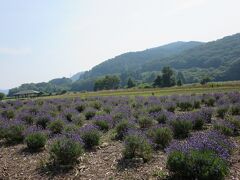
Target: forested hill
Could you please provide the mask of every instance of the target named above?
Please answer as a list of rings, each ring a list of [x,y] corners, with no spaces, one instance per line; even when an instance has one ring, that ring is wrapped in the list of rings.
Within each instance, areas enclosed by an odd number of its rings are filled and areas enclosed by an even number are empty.
[[[19,87],[10,90],[9,94],[22,90],[32,89],[47,92],[56,92],[67,90],[79,91],[84,90],[93,90],[94,84],[97,79],[107,75],[117,75],[120,79],[120,86],[125,87],[129,78],[131,78],[137,85],[145,83],[153,84],[152,83],[163,67],[168,66],[172,67],[176,73],[181,72],[185,79],[185,83],[193,83],[198,82],[203,78],[208,77],[214,81],[240,80],[240,34],[236,34],[212,42],[204,43],[192,41],[190,42],[177,42],[166,45],[137,52],[131,52],[120,55],[106,61],[92,68],[90,71],[78,74],[70,79],[64,78],[60,79],[56,79],[47,83],[25,84]],[[77,78],[81,78],[78,81]]]
[[[91,78],[100,76],[108,74],[113,74],[120,73],[124,71],[133,71],[142,67],[145,63],[175,55],[186,50],[193,48],[202,44],[204,43],[199,42],[194,42],[196,41],[187,42],[182,42],[178,41],[180,42],[176,42],[162,46],[145,50],[143,51],[134,52],[130,52],[117,56],[114,58],[108,60],[94,67],[90,71],[86,72],[84,76],[81,77],[84,78]]]
[[[173,68],[177,71],[183,72],[188,83],[200,82],[198,81],[205,76],[209,76],[212,80],[217,81],[236,80],[240,80],[240,33],[234,35],[225,37],[221,39],[206,43],[194,42],[178,42],[167,45],[138,52],[127,53],[106,61],[96,66],[81,77],[85,80],[108,74],[119,74],[127,72],[130,74],[139,74],[144,76],[153,72],[158,72],[165,66],[169,66]],[[149,77],[141,77],[145,79]]]
[[[154,61],[148,62],[143,65],[141,69],[143,71],[153,71],[158,70],[164,66],[170,66],[173,68],[178,69],[201,68],[219,68],[221,67],[227,70],[230,67],[235,63],[240,60],[240,33],[235,35],[226,37],[222,39],[215,41],[203,44],[194,48],[182,52],[176,55],[164,58],[155,59]]]

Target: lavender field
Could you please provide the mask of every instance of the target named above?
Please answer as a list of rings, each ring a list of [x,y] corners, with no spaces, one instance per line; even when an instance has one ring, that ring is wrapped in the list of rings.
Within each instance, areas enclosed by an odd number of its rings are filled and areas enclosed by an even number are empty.
[[[240,93],[236,91],[224,93],[160,96],[162,97],[152,96],[146,97],[138,96],[134,97],[116,96],[77,98],[40,99],[32,100],[19,100],[0,102],[0,162],[0,179],[102,179],[232,179],[236,179],[240,177],[239,137],[240,133]]]

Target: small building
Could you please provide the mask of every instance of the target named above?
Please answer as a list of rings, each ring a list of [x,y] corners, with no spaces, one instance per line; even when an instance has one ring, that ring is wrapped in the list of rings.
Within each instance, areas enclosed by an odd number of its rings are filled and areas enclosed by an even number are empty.
[[[21,98],[36,97],[40,95],[42,93],[37,91],[31,90],[24,90],[26,91],[21,91],[14,94],[13,96],[16,98]]]

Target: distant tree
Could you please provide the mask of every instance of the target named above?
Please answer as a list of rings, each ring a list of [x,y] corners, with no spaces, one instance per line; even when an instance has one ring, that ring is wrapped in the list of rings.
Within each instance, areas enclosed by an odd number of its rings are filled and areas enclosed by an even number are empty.
[[[5,95],[4,93],[0,93],[0,101],[4,99]]]
[[[208,77],[206,77],[202,79],[200,83],[203,85],[204,85],[211,81],[212,80]]]
[[[106,90],[115,89],[119,88],[120,82],[120,78],[119,80],[118,76],[114,76],[116,75],[112,76],[106,76],[103,78],[96,80],[94,85],[94,89],[95,91],[100,90],[104,90],[104,89]]]
[[[177,86],[182,86],[182,83],[181,79],[178,79],[177,82]]]
[[[146,78],[146,82],[151,83],[149,82],[153,82],[156,78],[156,74],[153,72],[154,73],[150,73],[152,74]]]
[[[175,79],[173,70],[169,67],[164,67],[162,70],[162,86],[165,87],[170,87],[175,85],[176,84],[176,80]]]
[[[156,87],[161,87],[163,82],[162,76],[158,75],[156,79],[154,81],[153,86]]]
[[[182,83],[183,84],[187,83],[186,82],[185,78],[182,72],[179,71],[176,78],[178,82],[180,79]]]
[[[135,87],[135,83],[133,82],[131,78],[128,79],[127,87],[130,88]]]

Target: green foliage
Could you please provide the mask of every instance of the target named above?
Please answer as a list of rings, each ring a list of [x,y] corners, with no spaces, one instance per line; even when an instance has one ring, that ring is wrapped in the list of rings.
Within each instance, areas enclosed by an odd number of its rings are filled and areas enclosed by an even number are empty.
[[[170,87],[176,85],[175,77],[174,74],[173,70],[169,67],[163,67],[162,72],[162,76],[158,75],[156,79],[154,81],[153,86],[156,87]]]
[[[204,119],[202,117],[198,117],[194,120],[193,125],[193,129],[196,130],[202,130],[205,123]]]
[[[206,77],[202,79],[200,83],[203,85],[204,85],[211,81],[212,80],[208,77]]]
[[[182,101],[184,102],[178,102],[177,105],[180,109],[182,111],[191,111],[193,108],[193,104],[191,102],[187,101]]]
[[[25,123],[29,125],[33,124],[34,120],[34,117],[31,115],[25,115],[22,119]]]
[[[169,67],[164,67],[162,70],[162,87],[170,87],[175,85],[176,84],[173,70]]]
[[[64,128],[65,124],[62,120],[58,119],[58,120],[53,121],[49,124],[49,128],[52,133],[54,134],[58,134],[62,133],[62,132]]]
[[[207,106],[212,107],[214,106],[216,100],[213,98],[209,98],[204,101]]]
[[[15,114],[13,110],[5,110],[1,112],[1,114],[3,118],[12,119],[15,117]]]
[[[7,142],[8,143],[13,144],[17,143],[21,143],[24,139],[24,135],[23,134],[25,127],[22,125],[12,125],[6,129],[5,132],[4,136]]]
[[[127,83],[127,87],[130,88],[135,87],[135,84],[131,78],[129,78]]]
[[[50,121],[50,118],[48,117],[43,117],[45,116],[37,118],[36,123],[36,125],[40,127],[41,128],[46,129],[46,128],[48,125]]]
[[[122,121],[116,125],[116,129],[115,127],[116,133],[116,138],[122,140],[126,134],[128,129],[132,127],[134,125],[132,125],[126,120],[124,120]]]
[[[72,165],[76,163],[78,158],[79,157],[81,156],[83,152],[83,148],[80,143],[71,139],[67,138],[64,137],[55,141],[51,146],[50,149],[50,158],[55,161],[53,162],[59,165]]]
[[[148,128],[152,126],[153,124],[154,123],[152,118],[145,116],[141,117],[138,119],[138,121],[140,128]]]
[[[123,153],[125,158],[127,159],[138,158],[143,158],[144,161],[147,161],[151,159],[152,157],[152,148],[151,146],[146,139],[137,135],[128,135],[125,139],[125,148]]]
[[[221,118],[224,118],[227,113],[229,109],[229,107],[227,106],[222,106],[224,107],[219,107],[217,110],[217,116]]]
[[[179,78],[177,81],[177,86],[182,86],[182,82]]]
[[[174,136],[177,138],[186,138],[190,135],[189,134],[193,127],[192,122],[187,120],[173,120],[171,124],[173,128]]]
[[[214,129],[221,132],[223,134],[227,136],[233,136],[234,134],[234,130],[228,127],[223,124],[216,124],[215,126],[214,124]]]
[[[227,176],[229,172],[229,169],[227,163],[212,152],[210,151],[192,151],[188,154],[184,154],[181,152],[176,151],[171,153],[168,157],[167,164],[167,168],[172,172],[173,172],[176,177],[190,179],[210,179],[223,180],[225,176]]]
[[[27,147],[31,150],[35,151],[41,149],[42,147],[43,149],[47,141],[47,135],[41,132],[34,132],[36,133],[32,133],[28,135],[25,139],[25,141],[27,145]]]
[[[94,110],[90,109],[86,111],[85,114],[86,120],[89,120],[93,118],[96,114],[96,112]]]
[[[99,134],[98,130],[93,130],[85,132],[82,134],[82,138],[84,142],[86,148],[88,149],[92,149],[94,147],[99,145],[100,141],[100,132]]]
[[[59,93],[70,90],[72,84],[72,80],[67,78],[57,78],[59,79],[54,79],[48,82],[38,83],[34,84],[36,83],[22,84],[20,87],[11,89],[9,90],[9,94],[7,95],[11,96],[20,91],[29,90],[33,90],[41,92],[50,93],[55,93],[53,92]]]
[[[154,105],[154,106],[149,107],[147,110],[149,114],[154,113],[160,112],[162,110],[162,106],[158,105]]]
[[[108,76],[108,75],[104,77],[104,78],[96,80],[94,86],[94,90],[96,91],[100,90],[104,90],[117,89],[119,87],[120,81],[119,77],[114,75],[112,76]]]
[[[4,93],[0,93],[0,101],[4,99],[5,95]]]
[[[110,127],[109,126],[108,122],[104,120],[98,120],[94,122],[95,125],[99,127],[100,130],[104,131],[108,131]]]
[[[77,126],[79,126],[79,127],[83,125],[86,118],[85,117],[83,114],[80,114],[78,115],[73,116],[72,120],[73,118],[72,123],[73,123]]]
[[[84,104],[80,104],[76,106],[76,110],[80,113],[84,111],[86,107],[86,105]]]
[[[162,76],[158,75],[154,81],[153,84],[154,87],[161,87],[163,83],[163,81]]]
[[[234,115],[240,115],[240,104],[234,104],[236,105],[232,105],[231,108],[231,114]]]
[[[69,133],[73,133],[73,134],[78,132],[79,128],[79,127],[73,124],[69,124],[64,127],[64,132]]]
[[[153,130],[152,134],[153,138],[153,142],[158,145],[157,146],[157,147],[163,149],[167,147],[172,140],[173,138],[173,133],[171,129],[166,127],[162,127],[164,128],[158,128]]]

